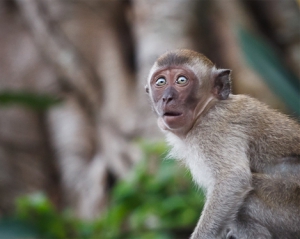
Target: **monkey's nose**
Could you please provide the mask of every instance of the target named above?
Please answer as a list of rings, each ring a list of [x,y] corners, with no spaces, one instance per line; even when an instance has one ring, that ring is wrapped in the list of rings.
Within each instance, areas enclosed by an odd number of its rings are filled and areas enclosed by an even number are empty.
[[[163,103],[167,104],[176,98],[178,93],[177,92],[173,87],[170,87],[166,89],[162,97]]]
[[[173,100],[173,96],[171,95],[166,95],[168,96],[163,96],[163,101],[164,103],[168,103]]]

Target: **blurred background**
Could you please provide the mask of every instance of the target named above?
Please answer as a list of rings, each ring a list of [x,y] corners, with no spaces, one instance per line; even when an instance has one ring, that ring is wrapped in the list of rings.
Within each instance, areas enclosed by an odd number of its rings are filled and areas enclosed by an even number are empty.
[[[5,0],[0,0],[0,238],[147,238],[152,239],[187,238],[195,225],[203,206],[204,198],[202,191],[193,185],[188,172],[176,162],[164,159],[168,150],[159,131],[144,88],[149,69],[159,55],[174,48],[189,48],[203,53],[219,67],[233,69],[233,90],[235,94],[247,94],[297,119],[300,115],[300,21],[299,0],[226,0]]]

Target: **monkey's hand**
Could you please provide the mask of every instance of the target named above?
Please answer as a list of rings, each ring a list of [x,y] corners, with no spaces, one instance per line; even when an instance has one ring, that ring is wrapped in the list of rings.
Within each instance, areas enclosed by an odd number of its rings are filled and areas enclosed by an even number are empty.
[[[213,239],[222,238],[228,225],[234,220],[236,215],[246,196],[251,189],[251,173],[248,166],[244,167],[243,168],[242,164],[237,164],[238,166],[233,166],[228,170],[219,171],[218,178],[215,182],[212,190],[208,193],[207,197],[207,201],[204,208],[202,215],[197,225],[195,230],[192,235],[191,239]]]

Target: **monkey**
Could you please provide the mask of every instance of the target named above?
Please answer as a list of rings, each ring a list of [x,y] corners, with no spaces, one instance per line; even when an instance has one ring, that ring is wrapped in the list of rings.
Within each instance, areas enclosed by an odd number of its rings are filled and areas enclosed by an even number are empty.
[[[188,49],[177,49],[165,53],[156,60],[150,71],[145,88],[149,96],[153,110],[157,116],[157,124],[164,134],[170,147],[170,156],[179,160],[190,170],[194,182],[205,190],[206,200],[203,210],[191,238],[196,239],[214,239],[218,238],[235,239],[293,239],[300,238],[300,126],[295,120],[277,111],[249,96],[240,94],[232,94],[231,85],[231,69],[219,69],[206,57],[202,54]]]

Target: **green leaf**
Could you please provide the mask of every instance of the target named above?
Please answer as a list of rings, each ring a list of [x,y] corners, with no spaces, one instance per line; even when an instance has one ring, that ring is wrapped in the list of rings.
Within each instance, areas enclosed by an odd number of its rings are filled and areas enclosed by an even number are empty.
[[[27,107],[34,110],[45,110],[52,106],[53,106],[59,103],[61,101],[56,98],[52,96],[48,95],[43,95],[30,92],[22,91],[4,91],[0,92],[0,107],[14,105],[19,105]]]
[[[18,218],[29,223],[37,228],[40,234],[44,235],[45,238],[51,238],[64,239],[66,236],[66,230],[65,226],[64,221],[58,213],[57,213],[47,197],[41,193],[35,193],[30,195],[29,195],[18,198],[17,202],[16,213]]]

